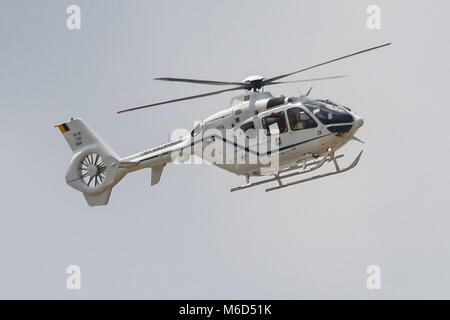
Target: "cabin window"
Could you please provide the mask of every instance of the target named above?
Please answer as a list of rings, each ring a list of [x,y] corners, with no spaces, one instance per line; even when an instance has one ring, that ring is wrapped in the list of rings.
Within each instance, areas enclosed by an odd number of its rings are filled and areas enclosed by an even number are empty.
[[[289,122],[291,130],[294,131],[305,129],[313,128],[317,127],[317,123],[302,109],[297,107],[296,107],[289,109],[287,112]]]
[[[287,127],[284,112],[277,112],[263,118],[262,119],[262,125],[265,130],[266,128],[266,134],[270,136],[270,132],[269,128],[270,126],[276,123],[278,125],[279,131],[280,133],[284,133],[287,132]]]
[[[251,129],[253,129],[254,131],[255,127],[254,122],[252,121],[250,122],[249,122],[245,124],[240,127],[244,132],[244,133]]]
[[[267,109],[273,108],[281,105],[284,104],[285,98],[286,97],[280,96],[282,97],[273,98],[269,99],[267,103]]]

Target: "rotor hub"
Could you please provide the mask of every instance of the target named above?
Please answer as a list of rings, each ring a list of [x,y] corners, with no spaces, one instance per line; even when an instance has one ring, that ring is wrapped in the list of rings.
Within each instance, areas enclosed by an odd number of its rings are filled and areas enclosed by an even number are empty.
[[[80,176],[88,187],[97,187],[101,185],[104,181],[106,177],[106,165],[103,160],[100,154],[94,153],[90,153],[84,157],[81,161],[79,170]]]
[[[96,164],[89,164],[87,168],[87,172],[90,177],[94,177],[98,175],[99,169]]]
[[[252,90],[252,88],[255,92],[257,89],[261,89],[264,85],[264,80],[265,78],[259,75],[253,75],[244,79],[242,82],[247,84],[246,86],[247,90]]]
[[[253,82],[265,80],[263,79],[265,78],[259,75],[252,75],[248,77],[247,77],[241,81],[244,82]]]

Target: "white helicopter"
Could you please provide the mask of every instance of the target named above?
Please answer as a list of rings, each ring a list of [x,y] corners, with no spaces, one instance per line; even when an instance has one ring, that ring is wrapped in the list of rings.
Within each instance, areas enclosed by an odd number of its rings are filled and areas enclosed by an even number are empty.
[[[233,97],[229,107],[212,115],[198,124],[191,133],[154,148],[122,158],[117,154],[81,119],[75,119],[56,125],[60,130],[73,151],[73,155],[65,177],[67,184],[77,190],[82,192],[90,206],[107,205],[112,189],[126,174],[140,169],[151,168],[151,185],[158,184],[166,163],[188,160],[193,154],[231,172],[246,177],[246,184],[230,189],[236,191],[271,182],[276,184],[265,191],[270,191],[345,172],[355,167],[361,156],[362,150],[349,166],[340,169],[337,161],[342,156],[334,153],[351,139],[363,142],[354,136],[356,132],[363,124],[363,119],[346,107],[332,101],[309,98],[310,89],[307,94],[296,97],[273,97],[271,93],[264,91],[264,87],[270,85],[312,81],[337,78],[343,76],[287,81],[283,82],[279,80],[317,67],[387,46],[391,43],[381,45],[360,51],[293,72],[269,78],[258,76],[251,76],[240,82],[231,82],[176,78],[155,78],[157,80],[233,87],[222,90],[136,107],[119,111],[121,113],[186,100],[209,96],[231,91],[244,90],[243,94]],[[329,172],[286,183],[286,179],[309,173],[320,168],[327,162],[334,162],[334,170]],[[267,177],[251,183],[250,177]]]

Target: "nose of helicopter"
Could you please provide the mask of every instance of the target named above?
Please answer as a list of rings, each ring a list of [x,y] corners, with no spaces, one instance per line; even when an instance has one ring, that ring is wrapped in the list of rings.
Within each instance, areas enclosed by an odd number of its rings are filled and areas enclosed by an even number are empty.
[[[362,127],[364,123],[364,120],[363,119],[358,117],[356,120],[355,118],[354,125],[357,129],[358,128]]]
[[[348,133],[349,134],[348,137],[350,137],[354,135],[358,130],[358,129],[362,127],[364,123],[364,120],[360,117],[354,114],[352,114],[353,118],[353,122],[351,128]]]

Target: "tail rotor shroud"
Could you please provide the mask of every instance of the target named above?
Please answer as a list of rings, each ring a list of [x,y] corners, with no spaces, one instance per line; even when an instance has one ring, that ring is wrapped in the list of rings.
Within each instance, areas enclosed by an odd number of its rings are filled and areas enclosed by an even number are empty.
[[[81,177],[88,187],[94,187],[94,188],[98,187],[102,184],[106,178],[106,165],[103,160],[100,154],[94,153],[90,153],[82,160],[80,166],[79,170]]]

